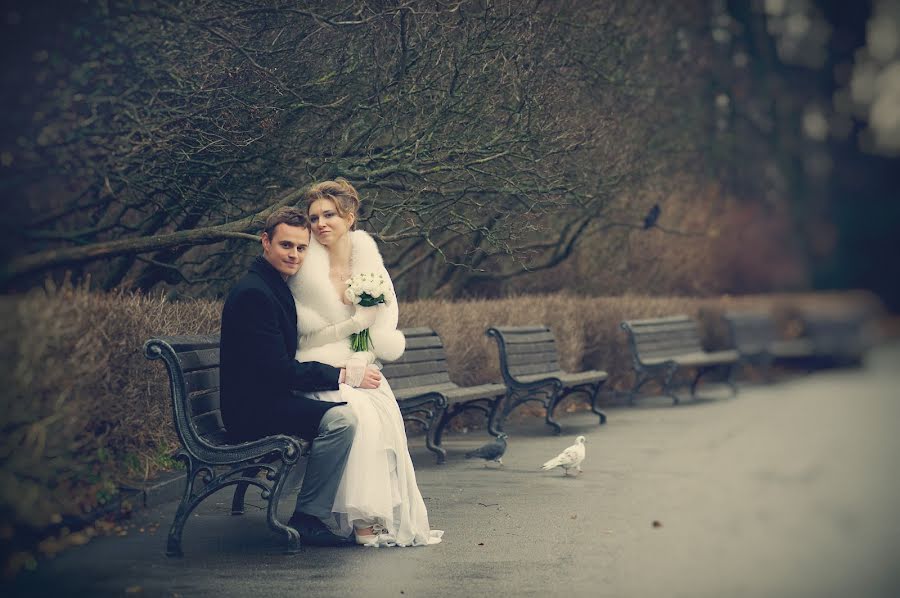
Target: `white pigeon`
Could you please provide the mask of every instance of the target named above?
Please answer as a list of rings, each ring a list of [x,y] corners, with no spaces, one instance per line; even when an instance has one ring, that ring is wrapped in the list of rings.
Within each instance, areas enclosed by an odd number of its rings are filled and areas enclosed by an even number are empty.
[[[570,469],[576,469],[576,475],[582,471],[581,464],[585,457],[585,437],[581,435],[576,438],[576,444],[568,447],[557,456],[543,464],[542,470],[546,471],[561,466],[564,470],[564,475],[568,475]]]

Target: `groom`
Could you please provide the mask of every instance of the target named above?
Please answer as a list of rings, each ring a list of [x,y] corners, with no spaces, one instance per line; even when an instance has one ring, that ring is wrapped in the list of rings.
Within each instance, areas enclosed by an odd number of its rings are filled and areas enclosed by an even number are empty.
[[[225,302],[222,315],[220,350],[220,379],[221,411],[230,444],[236,444],[275,434],[294,435],[313,440],[305,475],[289,525],[298,530],[304,543],[316,545],[337,545],[347,541],[330,532],[321,520],[331,518],[331,509],[355,434],[356,417],[347,403],[318,401],[296,393],[337,390],[346,377],[346,370],[317,362],[300,363],[294,358],[298,345],[297,315],[293,297],[285,281],[300,269],[311,236],[306,215],[296,208],[284,207],[272,213],[266,221],[262,239],[263,255],[256,258],[249,271],[232,289]],[[377,388],[382,376],[376,367],[366,368],[358,387]],[[370,310],[359,310],[352,319],[358,332],[372,325],[374,317]]]

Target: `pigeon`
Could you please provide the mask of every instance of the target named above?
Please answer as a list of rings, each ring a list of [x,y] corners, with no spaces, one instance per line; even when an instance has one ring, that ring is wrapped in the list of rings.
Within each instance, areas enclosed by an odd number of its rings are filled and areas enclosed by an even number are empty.
[[[489,461],[493,461],[502,466],[502,457],[506,450],[507,446],[506,438],[508,437],[506,433],[500,433],[493,441],[465,454],[466,459],[475,458],[480,458],[485,460],[485,467]]]
[[[646,230],[652,228],[656,223],[661,213],[661,209],[659,204],[654,204],[645,217],[643,223],[643,228]]]
[[[576,444],[567,448],[557,456],[543,464],[541,469],[545,471],[558,467],[562,467],[564,471],[564,475],[568,475],[570,469],[576,469],[576,475],[582,471],[581,464],[585,457],[585,437],[581,435],[576,438]]]

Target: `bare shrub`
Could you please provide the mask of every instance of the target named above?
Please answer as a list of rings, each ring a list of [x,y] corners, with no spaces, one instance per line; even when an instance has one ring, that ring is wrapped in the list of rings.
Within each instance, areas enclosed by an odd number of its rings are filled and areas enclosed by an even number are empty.
[[[155,472],[164,457],[172,453],[177,441],[172,430],[167,381],[157,365],[143,359],[142,344],[150,335],[170,333],[207,333],[217,330],[221,304],[209,301],[170,303],[161,298],[121,293],[95,294],[65,285],[16,297],[4,297],[4,308],[11,312],[14,327],[4,329],[3,345],[10,348],[9,377],[2,394],[3,430],[0,512],[26,526],[40,527],[59,521],[63,515],[78,516],[107,501],[125,479],[143,478]]]

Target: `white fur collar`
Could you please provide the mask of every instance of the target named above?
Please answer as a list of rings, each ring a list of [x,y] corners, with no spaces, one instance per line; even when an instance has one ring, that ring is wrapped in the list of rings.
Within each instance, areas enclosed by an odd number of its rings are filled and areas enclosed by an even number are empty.
[[[312,332],[328,324],[342,321],[352,314],[352,307],[345,305],[328,281],[330,264],[328,251],[312,236],[302,267],[298,274],[288,279],[288,284],[298,306],[298,327],[302,335]],[[351,274],[385,272],[382,258],[375,242],[369,234],[360,230],[349,232],[352,247],[351,254]]]

